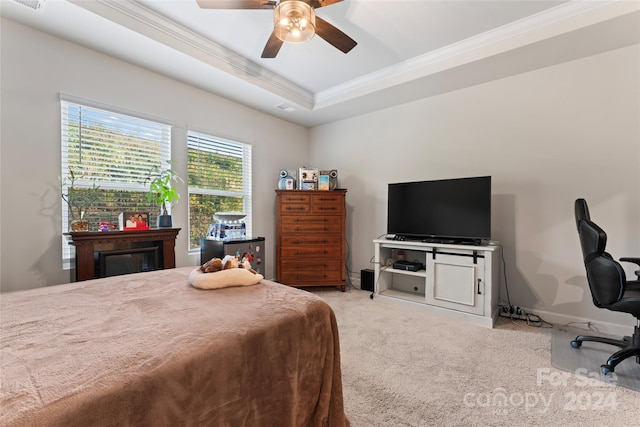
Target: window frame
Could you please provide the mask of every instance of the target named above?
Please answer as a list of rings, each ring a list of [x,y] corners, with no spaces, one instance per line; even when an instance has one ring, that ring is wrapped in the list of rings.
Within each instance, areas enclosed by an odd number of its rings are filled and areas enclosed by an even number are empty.
[[[136,112],[64,94],[59,95],[60,108],[60,142],[61,152],[60,157],[61,161],[60,168],[60,191],[68,192],[68,183],[63,183],[63,177],[68,176],[70,162],[69,149],[73,144],[82,145],[80,141],[72,141],[73,136],[70,132],[70,125],[73,118],[69,114],[69,108],[81,107],[98,115],[108,114],[112,116],[125,119],[128,124],[138,122],[145,125],[151,125],[158,130],[157,140],[149,140],[149,145],[158,144],[158,150],[153,154],[159,157],[159,162],[147,162],[148,166],[157,165],[161,167],[168,167],[171,159],[173,124],[167,120]],[[130,191],[138,193],[148,193],[148,185],[143,182],[124,182],[100,178],[96,179],[82,179],[75,182],[75,188],[90,188],[95,182],[102,190],[125,191]],[[72,268],[72,262],[75,257],[75,247],[70,243],[70,239],[62,238],[62,257],[63,269]],[[61,199],[61,218],[62,234],[67,233],[71,230],[69,226],[70,218],[68,204]],[[125,143],[125,137],[114,142],[115,145]],[[104,165],[96,167],[97,171]],[[83,174],[82,169],[76,172]],[[82,122],[77,126],[83,126]]]
[[[192,138],[206,139],[210,143],[218,143],[241,147],[242,149],[242,191],[232,191],[207,188],[193,187],[190,183],[189,173],[187,173],[187,196],[189,201],[188,206],[188,250],[190,254],[200,254],[200,246],[195,247],[191,247],[191,241],[193,236],[191,234],[191,194],[210,196],[235,197],[242,199],[243,211],[246,215],[245,219],[246,231],[246,239],[252,238],[253,232],[252,197],[252,182],[253,172],[252,167],[253,145],[248,143],[217,136],[214,133],[193,128],[188,128],[186,133],[187,141],[187,153],[191,149],[198,149],[192,146]],[[187,170],[189,170],[190,162],[187,154]],[[211,224],[215,220],[211,217]],[[200,236],[201,239],[207,236]]]

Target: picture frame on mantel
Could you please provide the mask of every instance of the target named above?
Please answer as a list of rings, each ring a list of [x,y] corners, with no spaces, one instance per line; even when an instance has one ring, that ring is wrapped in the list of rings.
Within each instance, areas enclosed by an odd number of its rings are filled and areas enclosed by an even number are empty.
[[[143,212],[123,211],[119,216],[119,230],[150,230],[149,221],[149,212]]]

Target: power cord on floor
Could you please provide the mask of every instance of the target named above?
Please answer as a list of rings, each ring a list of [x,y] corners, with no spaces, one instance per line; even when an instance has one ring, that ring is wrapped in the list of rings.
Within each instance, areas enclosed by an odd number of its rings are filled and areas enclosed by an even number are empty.
[[[585,321],[587,322],[571,322],[561,325],[558,329],[566,332],[566,329],[561,329],[563,328],[572,326],[577,325],[585,325],[587,330],[592,331],[599,333],[600,333],[600,331],[594,323],[590,321]]]
[[[527,325],[532,327],[547,328],[553,328],[553,324],[544,320],[538,315],[531,313],[526,312],[526,311],[519,307],[507,306],[508,305],[503,305],[499,307],[499,316],[510,319],[514,323],[523,322]]]

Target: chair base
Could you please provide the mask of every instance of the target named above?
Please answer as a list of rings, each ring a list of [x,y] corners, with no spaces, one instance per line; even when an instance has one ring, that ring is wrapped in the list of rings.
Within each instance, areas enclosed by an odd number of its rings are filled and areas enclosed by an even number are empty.
[[[579,335],[570,343],[573,348],[580,348],[583,342],[597,342],[620,347],[621,349],[609,357],[606,363],[600,366],[601,372],[605,375],[614,372],[615,368],[619,363],[628,358],[634,356],[636,357],[636,362],[640,365],[640,325],[634,328],[634,333],[631,337],[627,336],[620,340],[613,339],[602,337]]]

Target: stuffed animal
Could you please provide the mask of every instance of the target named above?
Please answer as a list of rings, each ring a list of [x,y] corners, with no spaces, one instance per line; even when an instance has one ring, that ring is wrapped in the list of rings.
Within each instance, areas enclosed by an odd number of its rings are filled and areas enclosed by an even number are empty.
[[[212,258],[212,259],[203,264],[200,268],[201,272],[206,273],[221,271],[223,268],[222,260],[219,258]]]
[[[229,287],[255,285],[265,278],[250,267],[249,261],[245,260],[241,262],[234,256],[226,256],[222,259],[218,258],[214,258],[193,270],[189,276],[189,283],[194,287],[202,289],[216,289]]]
[[[222,259],[215,257],[205,263],[200,267],[200,271],[204,273],[209,273],[236,268],[243,268],[248,270],[254,274],[258,273],[254,270],[253,270],[249,261],[244,259],[243,262],[239,262],[235,256],[231,255],[227,255]]]

